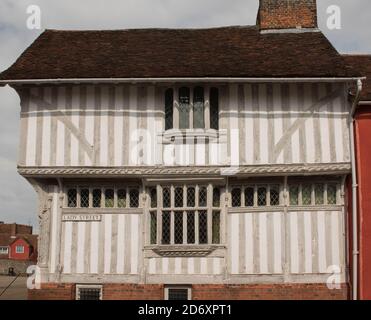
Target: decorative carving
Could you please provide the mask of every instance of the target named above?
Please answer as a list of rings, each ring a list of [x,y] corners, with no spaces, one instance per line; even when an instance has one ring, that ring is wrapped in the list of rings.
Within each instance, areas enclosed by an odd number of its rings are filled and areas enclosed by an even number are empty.
[[[160,256],[167,257],[203,257],[207,256],[215,250],[215,248],[211,247],[199,247],[195,246],[186,247],[176,246],[173,246],[169,247],[161,247],[153,249],[152,249],[154,252]]]
[[[38,262],[39,266],[47,266],[49,256],[50,220],[52,204],[52,197],[48,195],[47,196],[43,195],[45,196],[40,196],[40,208],[38,217],[39,219],[39,226],[38,249]]]
[[[109,176],[114,177],[126,175],[127,176],[137,177],[163,175],[175,175],[182,176],[189,175],[203,175],[207,176],[214,175],[222,175],[222,171],[229,167],[221,166],[202,166],[186,167],[178,166],[166,167],[162,166],[148,167],[119,167],[115,168],[99,167],[81,167],[77,168],[63,167],[22,167],[18,166],[18,172],[24,177],[67,176],[88,178],[86,177]],[[351,167],[350,163],[331,163],[327,164],[315,164],[273,165],[263,165],[239,166],[235,176],[242,176],[249,175],[262,176],[276,174],[285,174],[289,175],[294,174],[345,174],[350,172]]]

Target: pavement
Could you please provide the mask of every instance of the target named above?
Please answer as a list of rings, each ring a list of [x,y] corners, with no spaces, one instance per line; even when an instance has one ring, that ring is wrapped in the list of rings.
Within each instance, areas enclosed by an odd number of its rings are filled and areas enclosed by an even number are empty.
[[[18,277],[6,291],[2,294],[3,290],[17,277],[5,276],[0,276],[0,300],[27,300],[27,287],[26,285],[27,277]]]

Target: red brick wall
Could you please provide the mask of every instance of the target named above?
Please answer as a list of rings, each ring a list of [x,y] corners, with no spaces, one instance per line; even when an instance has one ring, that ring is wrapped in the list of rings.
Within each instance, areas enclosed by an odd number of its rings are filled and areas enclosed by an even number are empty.
[[[326,285],[322,284],[259,284],[257,285],[193,285],[192,290],[192,296],[193,300],[348,300],[348,287],[344,284],[340,290],[329,290]]]
[[[192,285],[192,299],[195,300],[344,300],[348,299],[348,286],[344,284],[340,290],[330,290],[323,284],[262,284],[258,285]],[[160,300],[164,299],[164,285],[113,284],[103,284],[103,300]],[[29,299],[34,300],[64,300],[75,299],[75,284],[44,284],[40,290],[29,290]]]
[[[258,16],[258,24],[261,29],[285,29],[295,28],[300,25],[303,28],[317,28],[317,9],[316,0],[260,0],[260,4]]]
[[[75,284],[42,284],[40,289],[28,290],[28,299],[31,300],[75,300]]]

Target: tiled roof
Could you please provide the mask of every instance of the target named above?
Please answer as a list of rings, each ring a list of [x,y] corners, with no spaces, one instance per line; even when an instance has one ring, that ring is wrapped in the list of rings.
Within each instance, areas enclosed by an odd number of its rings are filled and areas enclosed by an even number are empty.
[[[260,33],[256,26],[238,26],[206,29],[140,29],[105,31],[68,31],[46,30],[35,41],[18,59],[9,69],[0,74],[0,80],[35,79],[111,78],[159,78],[192,77],[256,77],[260,78],[277,77],[342,77],[359,76],[359,74],[346,66],[341,56],[321,32],[271,33]]]
[[[363,87],[361,96],[361,100],[364,100],[371,101],[371,55],[343,55],[344,58],[346,62],[347,63],[356,70],[362,74],[362,75],[367,77],[367,79],[363,81]]]

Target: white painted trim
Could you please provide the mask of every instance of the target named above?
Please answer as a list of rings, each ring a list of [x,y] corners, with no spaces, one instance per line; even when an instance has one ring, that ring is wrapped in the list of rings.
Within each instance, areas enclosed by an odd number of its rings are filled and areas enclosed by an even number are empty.
[[[230,83],[241,82],[262,83],[271,82],[276,82],[280,83],[285,82],[293,83],[298,82],[308,83],[325,82],[345,82],[350,81],[365,80],[367,77],[307,77],[277,78],[234,77],[191,77],[187,78],[177,77],[172,78],[70,78],[48,79],[28,79],[6,80],[0,80],[0,85],[39,84],[51,83],[55,84],[60,83],[72,83],[76,84],[83,83],[129,83],[133,84],[140,83],[161,83],[168,82],[172,83],[177,82],[199,82],[197,83],[204,82],[226,82]]]

